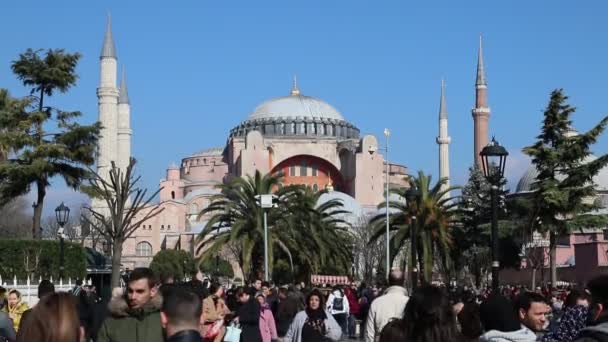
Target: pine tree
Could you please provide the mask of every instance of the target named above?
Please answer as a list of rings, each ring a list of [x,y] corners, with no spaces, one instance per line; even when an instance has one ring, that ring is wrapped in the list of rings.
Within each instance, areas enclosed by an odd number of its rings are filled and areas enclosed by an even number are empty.
[[[3,134],[0,140],[0,145],[11,151],[14,157],[0,163],[0,205],[29,192],[32,185],[36,185],[37,193],[33,216],[32,235],[35,239],[40,237],[40,224],[44,201],[52,177],[61,176],[69,187],[77,189],[88,173],[85,167],[94,163],[96,146],[100,128],[99,123],[83,126],[73,121],[82,114],[78,111],[65,111],[49,105],[44,100],[57,92],[65,93],[76,83],[77,77],[75,69],[81,55],[68,53],[61,49],[49,50],[43,53],[29,49],[20,55],[18,59],[12,63],[12,71],[25,86],[30,88],[30,96],[12,103],[11,107],[0,111],[0,130]]]
[[[608,155],[604,155],[596,159],[591,159],[591,147],[603,131],[608,123],[608,116],[603,118],[595,127],[583,134],[573,134],[571,117],[576,109],[566,103],[568,97],[564,95],[563,90],[559,88],[551,93],[549,104],[544,112],[543,125],[535,143],[523,149],[524,153],[532,157],[532,163],[536,168],[538,174],[532,188],[534,203],[537,208],[534,219],[540,231],[549,233],[551,280],[553,286],[557,282],[556,263],[556,241],[559,236],[569,234],[574,227],[590,227],[604,223],[603,216],[593,215],[593,211],[598,209],[597,202],[587,200],[595,197],[595,189],[592,178],[608,163]]]

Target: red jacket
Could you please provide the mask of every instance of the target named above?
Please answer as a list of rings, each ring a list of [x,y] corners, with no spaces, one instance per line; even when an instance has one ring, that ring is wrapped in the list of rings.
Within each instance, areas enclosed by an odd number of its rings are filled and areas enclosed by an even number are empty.
[[[344,292],[346,297],[347,297],[349,304],[350,314],[357,315],[359,312],[360,308],[358,300],[356,295],[354,291],[350,288],[345,288]]]

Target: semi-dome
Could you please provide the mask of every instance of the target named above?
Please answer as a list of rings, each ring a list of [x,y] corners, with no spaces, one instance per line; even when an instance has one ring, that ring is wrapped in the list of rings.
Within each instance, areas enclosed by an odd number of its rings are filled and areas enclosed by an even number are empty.
[[[528,192],[533,190],[533,186],[536,181],[536,177],[538,176],[538,172],[534,165],[531,165],[520,179],[517,185],[516,190],[517,193],[524,192]],[[608,166],[600,170],[593,180],[596,186],[596,190],[601,191],[608,191]],[[590,162],[598,158],[592,155],[587,158],[585,162]]]
[[[343,116],[332,106],[326,102],[316,98],[302,95],[295,84],[290,95],[271,99],[259,105],[247,119],[250,120],[284,118],[294,118],[299,117],[303,119],[309,119],[318,118],[323,119],[344,120]]]

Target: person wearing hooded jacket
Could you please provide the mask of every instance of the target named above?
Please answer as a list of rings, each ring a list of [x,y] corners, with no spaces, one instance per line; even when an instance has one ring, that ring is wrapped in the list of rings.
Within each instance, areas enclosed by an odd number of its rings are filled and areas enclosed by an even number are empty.
[[[485,332],[479,339],[480,342],[532,342],[536,341],[537,337],[531,330],[521,326],[513,305],[508,299],[500,295],[493,295],[480,305],[480,316]]]
[[[108,305],[108,309],[110,316],[106,318],[99,330],[96,342],[164,342],[163,333],[160,316],[160,311],[162,304],[162,296],[157,288],[158,282],[153,272],[148,268],[137,268],[130,273],[127,285],[127,296],[121,295],[113,297]]]
[[[327,301],[326,308],[331,314],[340,326],[343,334],[347,334],[348,318],[350,311],[349,303],[348,299],[344,294],[342,290],[339,286],[335,286],[332,293],[329,296]]]
[[[283,339],[283,342],[304,342],[335,341],[339,341],[342,336],[342,329],[330,313],[324,309],[324,305],[323,301],[324,297],[318,289],[313,289],[306,299],[307,304],[305,310],[299,312],[295,317],[289,328],[288,332]]]

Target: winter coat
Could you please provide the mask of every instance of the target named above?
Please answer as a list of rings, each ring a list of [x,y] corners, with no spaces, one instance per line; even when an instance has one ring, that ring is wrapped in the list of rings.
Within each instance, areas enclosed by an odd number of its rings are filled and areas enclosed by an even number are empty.
[[[360,309],[358,299],[355,292],[351,289],[349,289],[345,291],[345,296],[347,297],[348,301],[350,314],[357,316],[359,313]]]
[[[20,302],[16,305],[12,307],[8,304],[6,308],[9,316],[12,319],[13,323],[13,327],[16,332],[19,328],[19,324],[21,320],[23,313],[29,309],[29,306],[24,302]]]
[[[582,330],[578,338],[574,342],[608,342],[608,318],[605,322],[588,327]]]
[[[271,342],[271,340],[278,338],[276,326],[274,318],[272,311],[268,308],[262,308],[260,314],[260,318],[259,325],[261,337],[263,342]]]
[[[300,311],[298,299],[292,296],[288,296],[288,297],[279,301],[277,309],[277,314],[275,318],[278,336],[281,337],[285,336],[296,314]]]
[[[582,329],[586,326],[588,314],[588,310],[586,307],[577,305],[566,309],[563,313],[559,323],[555,326],[553,330],[543,336],[539,341],[546,342],[571,342],[578,336]]]
[[[491,330],[487,332],[480,336],[479,341],[482,342],[533,342],[537,340],[536,336],[530,329],[524,328],[519,330],[508,332],[503,332],[496,330]]]
[[[184,330],[186,331],[181,331],[175,334],[168,338],[167,338],[166,342],[201,342],[203,341],[199,331],[195,330]]]
[[[328,300],[326,305],[327,311],[328,311],[333,315],[340,314],[344,314],[348,315],[350,311],[349,308],[349,303],[348,299],[344,296],[342,292],[338,290],[335,290],[329,295]],[[334,301],[337,300],[341,300],[342,302],[342,309],[336,309],[334,306]]]
[[[164,340],[160,319],[160,310],[162,303],[162,297],[159,293],[154,297],[140,309],[136,310],[130,309],[124,296],[116,297],[112,298],[108,306],[110,316],[106,318],[98,332],[97,342],[163,342]]]
[[[244,303],[237,310],[238,320],[241,326],[240,342],[262,342],[259,323],[260,319],[260,310],[261,310],[259,302],[252,296],[251,296],[248,302]]]
[[[407,290],[400,286],[392,286],[387,289],[383,295],[374,299],[370,306],[366,321],[365,334],[365,342],[371,342],[378,341],[381,332],[383,328],[391,319],[403,317],[404,310],[409,298],[407,295]]]
[[[0,337],[6,338],[12,341],[16,340],[16,333],[12,323],[8,315],[4,312],[0,312]]]
[[[308,317],[306,311],[300,311],[295,317],[287,333],[283,339],[283,342],[301,342],[302,336],[301,336],[304,325]],[[339,341],[342,336],[342,330],[341,328],[331,314],[326,310],[326,315],[327,317],[324,322],[327,332],[325,337],[333,341]]]

